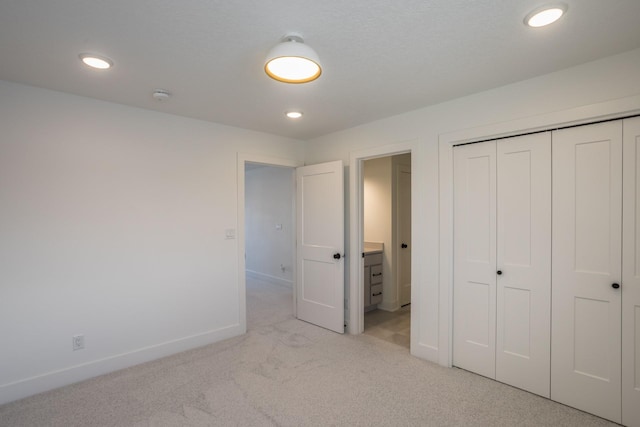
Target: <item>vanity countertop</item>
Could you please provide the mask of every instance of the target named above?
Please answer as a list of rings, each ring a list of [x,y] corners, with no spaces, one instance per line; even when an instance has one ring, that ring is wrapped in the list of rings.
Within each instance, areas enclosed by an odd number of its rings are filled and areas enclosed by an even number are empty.
[[[369,255],[383,252],[383,248],[384,244],[383,243],[373,242],[364,242],[364,253],[365,255]]]

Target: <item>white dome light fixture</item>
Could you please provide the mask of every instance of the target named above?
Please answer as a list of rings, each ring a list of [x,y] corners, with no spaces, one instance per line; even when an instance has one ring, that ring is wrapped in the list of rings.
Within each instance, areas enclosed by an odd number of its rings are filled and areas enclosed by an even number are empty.
[[[92,68],[99,69],[103,70],[111,68],[113,65],[113,61],[105,57],[92,54],[83,53],[78,56],[84,64]]]
[[[315,80],[321,75],[322,71],[318,55],[312,48],[305,44],[303,38],[298,34],[292,33],[283,37],[280,43],[270,50],[267,56],[264,68],[267,75],[272,78],[281,82],[298,84],[310,82]]]
[[[548,5],[534,10],[525,17],[524,22],[528,26],[536,28],[549,25],[555,22],[565,14],[567,10],[567,4],[560,4]]]

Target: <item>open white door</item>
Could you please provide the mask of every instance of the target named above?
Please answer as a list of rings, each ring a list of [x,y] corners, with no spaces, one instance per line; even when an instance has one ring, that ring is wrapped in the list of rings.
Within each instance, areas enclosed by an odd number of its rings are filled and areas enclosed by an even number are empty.
[[[397,275],[399,290],[399,303],[401,307],[411,303],[411,207],[411,166],[407,165],[399,165],[396,172],[397,210],[397,233],[399,245]]]
[[[325,163],[297,168],[297,296],[297,318],[301,320],[344,334],[344,198],[343,165],[342,161]]]

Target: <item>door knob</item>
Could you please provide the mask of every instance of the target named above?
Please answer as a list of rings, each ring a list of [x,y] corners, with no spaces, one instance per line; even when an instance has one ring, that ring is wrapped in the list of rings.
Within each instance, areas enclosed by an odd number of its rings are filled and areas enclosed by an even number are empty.
[[[502,275],[502,271],[500,270],[499,270],[495,273],[498,275]]]
[[[405,243],[402,243],[401,245],[401,249],[402,247],[403,249],[408,247],[409,246]]]
[[[617,283],[613,283],[611,286],[613,287],[611,288],[618,289],[620,288],[620,285]]]
[[[342,258],[347,256],[345,254],[341,255],[340,253],[335,253],[334,255],[333,253],[333,258],[337,260],[340,260]]]

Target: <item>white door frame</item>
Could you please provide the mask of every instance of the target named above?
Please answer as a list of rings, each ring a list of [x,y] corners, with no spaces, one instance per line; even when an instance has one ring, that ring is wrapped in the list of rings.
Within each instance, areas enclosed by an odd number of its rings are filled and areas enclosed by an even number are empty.
[[[605,120],[621,118],[626,116],[640,114],[640,96],[636,95],[629,97],[526,118],[448,133],[439,135],[439,157],[438,161],[439,177],[439,228],[440,232],[439,251],[439,318],[438,322],[439,342],[439,365],[452,367],[453,340],[453,147],[460,144],[520,135],[522,134],[590,123]]]
[[[247,329],[246,300],[246,265],[245,254],[246,250],[245,243],[245,166],[246,162],[263,164],[267,166],[284,167],[292,168],[292,175],[295,171],[295,168],[304,164],[304,162],[300,160],[267,156],[259,154],[238,152],[237,157],[237,231],[236,235],[238,252],[238,295],[239,317],[238,322],[241,328],[241,334],[246,333]],[[294,249],[292,262],[293,292],[293,314],[296,315],[296,267],[297,263],[296,252]],[[295,186],[292,186],[293,213],[292,220],[293,229],[295,230]],[[296,233],[293,233],[292,247],[295,248]]]
[[[364,236],[363,187],[363,164],[364,160],[401,154],[410,153],[413,159],[418,148],[418,141],[409,141],[401,143],[357,151],[350,153],[349,206],[350,217],[349,222],[349,251],[348,258],[349,262],[348,311],[348,325],[347,332],[351,334],[359,334],[363,332],[364,328],[364,261],[362,257]],[[416,217],[414,198],[414,181],[416,174],[412,174],[412,235],[414,231],[413,222]],[[412,311],[418,309],[419,304],[412,304]],[[412,280],[415,273],[412,262]],[[412,250],[412,259],[417,256]]]

